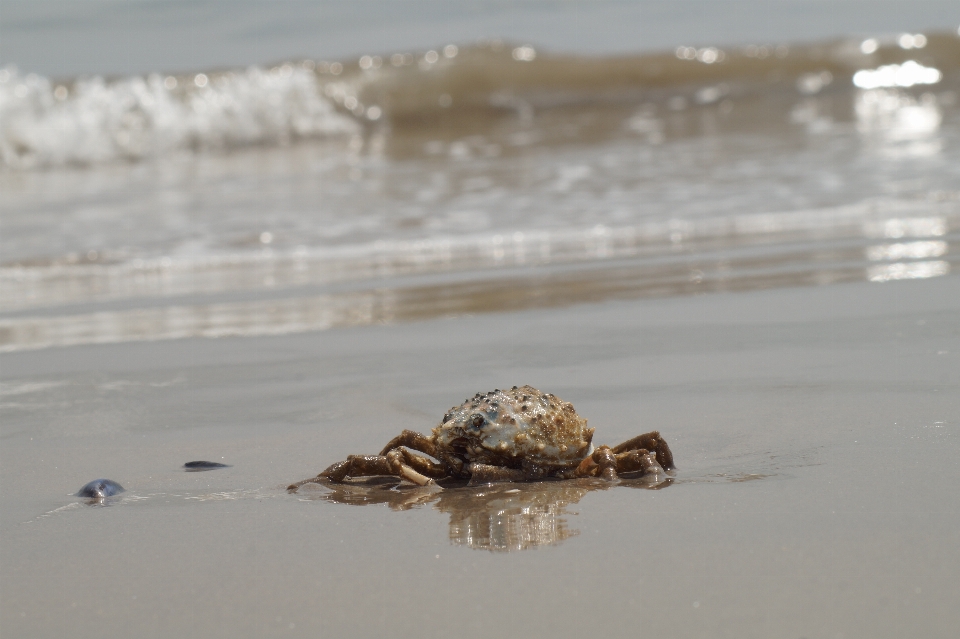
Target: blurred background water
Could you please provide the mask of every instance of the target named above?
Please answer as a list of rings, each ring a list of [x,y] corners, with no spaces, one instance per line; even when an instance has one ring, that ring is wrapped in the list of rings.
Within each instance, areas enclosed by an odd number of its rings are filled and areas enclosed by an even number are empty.
[[[956,269],[960,203],[960,13],[951,2],[777,0],[644,2],[448,2],[389,0],[338,2],[13,1],[4,3],[0,65],[0,350],[176,337],[283,333],[445,315],[564,305],[600,299],[867,280],[876,282],[944,276]]]

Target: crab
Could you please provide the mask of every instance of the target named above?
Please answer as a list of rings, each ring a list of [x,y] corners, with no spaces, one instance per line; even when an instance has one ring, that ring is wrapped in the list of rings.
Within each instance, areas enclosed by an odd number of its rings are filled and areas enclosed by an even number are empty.
[[[605,446],[593,447],[593,431],[569,403],[549,393],[543,393],[530,385],[510,389],[478,394],[446,413],[429,436],[407,429],[391,440],[377,456],[351,455],[327,468],[317,476],[291,484],[287,491],[296,492],[303,484],[328,482],[341,483],[349,478],[388,475],[422,486],[433,485],[439,480],[468,480],[468,486],[496,482],[517,482],[594,477],[613,482],[623,473],[661,475],[675,468],[672,454],[666,442],[656,431],[637,436],[613,447]]]

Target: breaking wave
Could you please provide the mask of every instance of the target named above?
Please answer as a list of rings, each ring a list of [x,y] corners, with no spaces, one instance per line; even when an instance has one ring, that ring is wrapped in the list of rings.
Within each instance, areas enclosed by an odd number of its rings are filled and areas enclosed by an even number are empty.
[[[752,44],[733,48],[681,46],[664,53],[611,57],[552,55],[526,45],[495,41],[467,47],[448,46],[416,53],[398,53],[336,62],[305,60],[243,70],[207,70],[186,74],[107,79],[98,77],[57,81],[10,67],[0,70],[0,164],[17,169],[142,159],[185,150],[202,152],[252,145],[281,145],[305,139],[358,134],[371,129],[387,132],[487,127],[505,115],[533,118],[533,114],[565,107],[604,104],[652,104],[675,110],[702,107],[759,94],[811,95],[838,90],[846,91],[866,82],[876,89],[889,77],[898,86],[955,81],[960,65],[960,36],[949,32],[790,45]]]
[[[70,164],[90,164],[123,159],[139,159],[184,149],[205,150],[256,144],[285,144],[297,139],[352,133],[359,129],[355,121],[339,112],[323,97],[317,75],[302,66],[285,65],[271,70],[259,68],[179,77],[154,75],[108,81],[98,77],[57,84],[44,77],[33,74],[21,75],[13,68],[0,70],[0,151],[4,165],[25,168]]]

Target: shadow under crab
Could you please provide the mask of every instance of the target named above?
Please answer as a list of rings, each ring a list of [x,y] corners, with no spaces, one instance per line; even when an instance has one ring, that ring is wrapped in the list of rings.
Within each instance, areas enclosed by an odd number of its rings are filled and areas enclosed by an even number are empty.
[[[498,482],[523,482],[594,477],[614,483],[623,474],[662,477],[675,468],[670,448],[657,431],[637,436],[616,446],[592,446],[593,431],[570,403],[529,386],[478,394],[448,412],[429,436],[407,429],[392,440],[375,456],[354,455],[332,465],[317,476],[291,484],[287,490],[294,492],[307,483],[342,482],[349,478],[385,475],[394,476],[417,485],[426,486],[453,480],[465,481],[470,485]]]

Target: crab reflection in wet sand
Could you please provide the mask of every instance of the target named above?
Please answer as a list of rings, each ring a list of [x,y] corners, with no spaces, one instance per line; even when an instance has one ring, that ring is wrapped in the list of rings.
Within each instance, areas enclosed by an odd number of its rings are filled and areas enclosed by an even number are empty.
[[[593,431],[568,402],[530,386],[477,394],[449,411],[430,436],[407,430],[389,442],[378,456],[351,455],[345,460],[332,465],[317,476],[289,485],[288,490],[295,493],[304,483],[341,482],[352,477],[391,475],[421,486],[431,485],[444,480],[468,480],[470,485],[507,481],[531,481],[595,477],[615,483],[621,474],[635,474],[661,477],[674,467],[671,450],[657,431],[635,437],[614,447],[602,446],[595,448],[592,443]]]
[[[434,508],[449,515],[449,540],[454,545],[493,552],[508,552],[526,550],[547,545],[558,545],[571,537],[579,536],[579,530],[568,525],[567,516],[576,514],[569,511],[568,506],[576,504],[589,492],[609,489],[614,484],[595,478],[589,478],[560,481],[553,480],[520,484],[498,484],[482,486],[466,486],[463,480],[440,480],[448,489],[439,491],[435,486],[418,487],[393,477],[371,477],[345,481],[340,483],[324,479],[315,490],[302,490],[302,499],[319,500],[348,505],[367,505],[384,504],[395,510],[408,510],[432,503]],[[640,477],[624,478],[618,486],[642,489],[662,489],[672,484],[673,479],[646,475]]]

